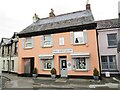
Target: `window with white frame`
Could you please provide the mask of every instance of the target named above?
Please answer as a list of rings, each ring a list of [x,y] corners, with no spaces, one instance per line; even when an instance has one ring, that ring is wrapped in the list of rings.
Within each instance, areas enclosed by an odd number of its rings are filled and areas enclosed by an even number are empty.
[[[102,70],[116,70],[117,69],[116,64],[116,56],[115,55],[112,55],[108,56],[101,56]]]
[[[75,70],[79,70],[84,71],[85,70],[89,70],[89,58],[87,57],[75,57],[73,58],[74,62],[73,62]]]
[[[59,38],[59,45],[64,45],[64,38]]]
[[[26,48],[31,48],[32,46],[32,39],[33,38],[30,37],[26,38],[25,45]]]
[[[51,69],[52,65],[52,60],[46,60],[48,59],[44,60],[44,69]]]
[[[45,35],[44,38],[44,46],[51,46],[51,36],[49,35]]]
[[[117,45],[117,33],[112,33],[114,34],[107,34],[108,40],[108,47],[116,47]]]
[[[41,42],[40,42],[42,47],[49,47],[53,45],[53,39],[52,35],[45,35],[40,37]]]
[[[74,44],[80,44],[84,43],[83,31],[82,33],[82,31],[80,32],[74,32]]]

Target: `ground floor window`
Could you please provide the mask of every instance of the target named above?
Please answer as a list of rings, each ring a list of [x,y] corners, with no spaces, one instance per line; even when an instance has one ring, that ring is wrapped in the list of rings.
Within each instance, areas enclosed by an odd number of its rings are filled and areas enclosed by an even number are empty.
[[[3,69],[5,69],[5,60],[3,60]]]
[[[14,60],[12,60],[12,68],[11,68],[13,72],[14,70]]]
[[[88,70],[89,68],[89,58],[87,57],[75,57],[77,58],[73,58],[74,62],[74,66],[75,70]]]
[[[44,69],[51,69],[52,65],[52,60],[48,60],[50,59],[46,60],[48,59],[44,60]]]
[[[101,56],[101,57],[102,70],[116,70],[117,69],[116,64],[116,56],[114,55],[109,55],[107,56]]]

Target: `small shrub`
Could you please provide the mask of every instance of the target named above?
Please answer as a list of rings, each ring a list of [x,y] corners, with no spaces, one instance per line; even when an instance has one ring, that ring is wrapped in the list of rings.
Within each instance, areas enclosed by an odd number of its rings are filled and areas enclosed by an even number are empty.
[[[33,74],[37,74],[37,68],[34,68],[33,70]]]
[[[52,75],[56,75],[56,69],[54,68],[52,68],[50,72]]]
[[[94,67],[93,74],[95,76],[99,76],[99,72],[96,67],[95,69]]]

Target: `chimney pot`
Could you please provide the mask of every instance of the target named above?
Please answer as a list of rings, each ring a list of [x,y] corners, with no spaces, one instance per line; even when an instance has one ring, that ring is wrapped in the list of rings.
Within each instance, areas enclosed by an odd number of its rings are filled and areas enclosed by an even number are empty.
[[[50,14],[49,12],[49,17],[54,17],[55,16],[54,11],[52,8]]]
[[[87,4],[86,6],[86,10],[91,10],[90,4]]]

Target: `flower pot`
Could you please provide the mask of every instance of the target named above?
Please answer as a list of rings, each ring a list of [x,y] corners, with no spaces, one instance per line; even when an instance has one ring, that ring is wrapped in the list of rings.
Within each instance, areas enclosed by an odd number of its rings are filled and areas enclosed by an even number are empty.
[[[32,74],[33,78],[37,78],[37,74]]]
[[[99,76],[93,76],[94,80],[99,80]]]
[[[51,78],[54,79],[56,78],[56,75],[52,74],[54,75],[51,75]]]

